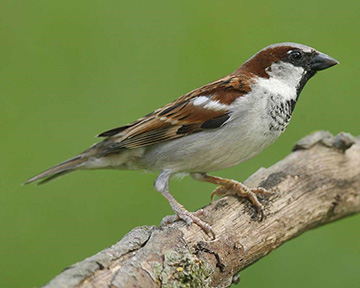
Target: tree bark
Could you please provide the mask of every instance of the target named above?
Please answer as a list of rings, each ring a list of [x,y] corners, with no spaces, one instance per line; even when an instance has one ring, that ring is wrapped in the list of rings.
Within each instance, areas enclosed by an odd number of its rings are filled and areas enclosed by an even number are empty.
[[[194,224],[189,229],[181,220],[165,227],[145,226],[135,228],[116,244],[81,262],[73,264],[43,287],[51,288],[56,287],[192,287],[227,287],[237,280],[237,273],[271,252],[285,242],[311,229],[350,215],[360,211],[360,139],[345,133],[341,133],[334,137],[328,132],[320,131],[306,137],[298,142],[290,155],[267,169],[261,168],[244,183],[250,187],[263,187],[272,193],[270,197],[260,198],[264,205],[266,218],[262,222],[257,221],[257,214],[250,202],[233,196],[226,196],[213,202],[204,208],[207,215],[201,218],[212,226],[217,236],[216,240],[211,241],[207,235]]]

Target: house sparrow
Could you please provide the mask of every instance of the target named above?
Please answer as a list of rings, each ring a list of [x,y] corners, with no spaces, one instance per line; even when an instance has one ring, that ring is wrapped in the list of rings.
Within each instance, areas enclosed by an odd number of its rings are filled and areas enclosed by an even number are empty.
[[[210,225],[199,218],[202,210],[192,213],[185,209],[169,192],[169,179],[176,174],[190,174],[194,179],[219,185],[212,195],[234,194],[249,199],[256,208],[262,220],[264,208],[257,198],[257,194],[267,194],[264,188],[249,188],[237,181],[207,175],[208,172],[234,166],[257,155],[276,140],[288,125],[300,93],[307,81],[319,71],[338,64],[336,60],[310,47],[294,43],[282,43],[268,46],[253,56],[231,74],[194,90],[163,107],[127,125],[106,131],[97,136],[106,138],[74,158],[61,163],[26,181],[26,184],[42,179],[41,184],[62,175],[80,169],[95,169],[108,168],[124,170],[141,169],[160,172],[153,186],[167,199],[176,215],[163,218],[165,223],[181,219],[189,225],[194,223],[201,227],[207,234],[215,238],[214,232]]]

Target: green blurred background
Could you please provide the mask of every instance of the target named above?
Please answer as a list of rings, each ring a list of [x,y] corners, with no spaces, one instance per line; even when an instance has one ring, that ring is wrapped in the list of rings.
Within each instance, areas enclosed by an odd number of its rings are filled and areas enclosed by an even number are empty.
[[[125,171],[102,171],[78,172],[43,186],[19,186],[28,178],[50,166],[81,152],[97,140],[93,136],[102,131],[125,124],[201,85],[232,72],[245,60],[267,45],[278,42],[291,41],[310,45],[339,60],[342,64],[319,74],[306,85],[289,128],[278,141],[259,156],[239,166],[215,174],[243,181],[261,166],[268,167],[288,154],[297,140],[315,130],[324,129],[336,133],[344,131],[359,135],[359,82],[360,58],[359,47],[360,1],[262,1],[88,1],[0,0],[0,121],[1,125],[0,230],[0,287],[39,287],[72,263],[79,261],[116,242],[133,227],[141,225],[157,225],[164,216],[172,213],[167,201],[151,187],[156,175]],[[360,280],[360,216],[354,216],[306,233],[285,245],[241,273],[242,285],[250,287],[358,287]],[[194,210],[208,203],[213,186],[196,182],[186,177],[183,181],[172,181],[171,190],[176,198],[190,210]]]

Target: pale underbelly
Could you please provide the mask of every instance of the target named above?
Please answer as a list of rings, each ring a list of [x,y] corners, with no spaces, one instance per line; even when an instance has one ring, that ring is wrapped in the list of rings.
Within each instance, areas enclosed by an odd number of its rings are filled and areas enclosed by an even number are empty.
[[[218,170],[233,166],[245,161],[257,155],[270,145],[279,137],[280,133],[269,132],[267,125],[259,125],[250,129],[241,129],[241,127],[231,127],[235,125],[227,125],[215,131],[202,132],[184,137],[173,141],[159,144],[147,149],[142,158],[142,162],[147,166],[149,170],[169,170],[175,172],[206,172]]]

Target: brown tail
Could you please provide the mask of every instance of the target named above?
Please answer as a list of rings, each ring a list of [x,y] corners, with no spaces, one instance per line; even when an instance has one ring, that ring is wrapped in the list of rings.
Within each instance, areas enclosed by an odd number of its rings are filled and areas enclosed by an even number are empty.
[[[42,184],[52,180],[58,177],[71,172],[77,169],[80,165],[86,161],[87,161],[87,157],[84,157],[84,155],[79,155],[75,157],[63,162],[56,165],[33,177],[26,181],[24,184],[28,184],[36,181],[41,179],[45,179],[40,182],[37,184]]]

